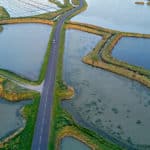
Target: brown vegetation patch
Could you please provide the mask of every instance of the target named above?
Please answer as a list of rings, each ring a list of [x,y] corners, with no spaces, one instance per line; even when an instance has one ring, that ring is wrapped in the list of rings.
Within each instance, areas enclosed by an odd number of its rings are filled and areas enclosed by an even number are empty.
[[[91,144],[91,140],[88,139],[85,135],[81,134],[81,132],[77,130],[77,128],[75,127],[67,126],[65,127],[58,133],[57,138],[56,147],[57,145],[56,150],[59,150],[60,143],[63,138],[66,137],[72,137],[80,141],[88,146],[93,150],[95,150],[96,144],[95,146],[92,142]]]
[[[0,20],[0,23],[1,25],[6,24],[10,24],[25,23],[39,23],[43,24],[54,25],[54,22],[49,20],[40,19],[36,18],[19,18],[17,19],[10,19]]]
[[[0,97],[1,97],[10,101],[16,102],[17,101],[28,99],[32,99],[34,95],[35,92],[33,91],[22,88],[14,83],[13,84],[10,80],[0,77]]]

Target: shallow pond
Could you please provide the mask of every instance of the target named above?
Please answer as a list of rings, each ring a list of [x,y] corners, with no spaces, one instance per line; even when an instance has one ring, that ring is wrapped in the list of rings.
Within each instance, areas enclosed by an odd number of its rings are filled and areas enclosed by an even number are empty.
[[[37,80],[39,76],[40,71],[43,61],[44,57],[47,47],[51,30],[51,27],[47,25],[39,24],[32,24],[27,24],[6,25],[2,26],[4,28],[2,32],[0,32],[0,68],[11,71],[19,75],[29,79],[32,80]]]
[[[113,29],[118,30],[131,32],[150,33],[150,19],[147,18],[150,18],[150,6],[144,5],[137,5],[133,3],[137,0],[86,0],[88,5],[88,7],[86,11],[78,15],[71,20],[95,25]]]
[[[47,12],[51,12],[55,11],[59,9],[55,4],[50,2],[47,0],[41,0],[43,1],[39,0],[10,0],[12,1],[6,0],[0,0],[0,6],[2,6],[7,10],[11,17],[19,17],[30,16],[42,14]]]
[[[20,111],[22,107],[26,104],[32,103],[31,102],[31,101],[12,103],[13,102],[8,102],[4,100],[1,97],[0,100],[0,139],[9,134],[12,133],[24,125],[24,122],[22,117],[21,116]]]
[[[150,39],[138,38],[128,37],[124,37],[122,38],[121,38],[114,48],[112,52],[112,56],[120,60],[128,63],[134,65],[142,67],[146,69],[150,69],[150,51]]]
[[[96,44],[100,39],[100,37],[79,31],[72,30],[68,30],[66,34],[66,40],[64,58],[64,71],[63,73],[64,79],[67,83],[75,88],[75,97],[70,101],[63,101],[62,104],[63,108],[70,112],[75,120],[81,125],[88,128],[93,130],[99,134],[123,146],[130,147],[130,145],[138,145],[138,147],[150,145],[150,136],[149,132],[150,120],[150,90],[137,82],[128,79],[106,71],[89,66],[81,62],[82,57],[88,53]]]
[[[61,142],[60,146],[60,150],[90,150],[90,148],[85,145],[85,144],[74,138],[70,137],[64,137]]]

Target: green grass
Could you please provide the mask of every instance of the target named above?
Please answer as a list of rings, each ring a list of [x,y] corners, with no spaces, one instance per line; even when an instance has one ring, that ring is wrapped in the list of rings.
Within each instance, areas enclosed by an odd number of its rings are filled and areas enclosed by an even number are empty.
[[[29,84],[36,85],[40,84],[44,79],[46,72],[48,61],[50,53],[50,49],[52,41],[51,41],[53,34],[54,33],[51,33],[47,48],[45,56],[43,60],[44,60],[43,64],[42,65],[39,77],[39,79],[35,81],[32,81],[22,76],[20,76],[17,74],[8,70],[2,69],[0,69],[0,74],[5,77],[12,80]],[[51,12],[35,16],[30,17],[33,18],[48,19],[50,20],[56,17],[57,16],[64,14],[65,12],[70,10],[71,8],[72,10],[72,6],[70,5],[68,0],[65,0],[65,6],[64,8],[59,10],[56,12]],[[2,26],[0,26],[0,31],[2,31]],[[19,17],[22,18],[29,18],[27,17]],[[0,7],[2,10],[6,10],[4,9]]]
[[[43,63],[40,71],[39,79],[35,81],[32,81],[24,77],[20,76],[15,73],[8,70],[2,69],[0,69],[0,74],[6,78],[17,81],[23,83],[21,82],[34,85],[39,85],[44,79],[46,72],[47,67],[50,54],[50,50],[52,42],[53,32],[53,30],[50,35],[50,36],[47,48],[45,55],[43,59]]]
[[[63,57],[64,52],[65,34],[65,25],[61,30],[61,38],[59,50],[59,55],[57,67],[57,73],[55,86],[54,101],[53,100],[52,118],[51,131],[49,144],[49,148],[50,150],[54,150],[56,147],[57,136],[61,130],[65,127],[70,126],[74,127],[74,129],[87,137],[93,144],[97,145],[96,149],[99,150],[120,150],[119,146],[116,145],[106,140],[102,137],[99,136],[94,132],[82,127],[75,123],[71,116],[61,108],[61,98],[60,91],[65,90],[65,85],[64,87],[62,79]],[[4,145],[4,150],[29,150],[31,149],[32,137],[33,135],[36,118],[40,98],[39,94],[34,97],[33,103],[24,107],[24,116],[27,122],[25,128],[21,133]],[[54,26],[48,45],[46,55],[45,53],[45,58],[41,69],[41,73],[38,81],[33,82],[23,78],[21,78],[17,75],[11,72],[5,71],[6,70],[1,70],[0,72],[9,78],[12,78],[21,82],[23,81],[32,84],[38,84],[44,79],[50,54],[50,49],[54,32],[55,26]],[[67,10],[71,9],[70,5],[68,4],[69,7],[64,8],[64,9],[59,11],[59,13],[53,14],[52,15],[49,13],[41,15],[36,16],[36,17],[44,19],[51,19],[58,15],[59,14],[63,14]],[[84,2],[84,7],[80,10],[72,15],[68,20],[72,17],[84,10],[85,10],[87,6],[86,2]],[[67,0],[65,0],[65,2],[70,2]]]
[[[56,147],[57,135],[58,135],[60,130],[67,126],[72,126],[76,128],[76,130],[80,131],[80,133],[85,135],[90,139],[92,143],[96,143],[97,146],[98,144],[98,149],[104,148],[102,149],[105,150],[111,150],[109,149],[116,150],[120,150],[122,149],[118,146],[108,141],[101,137],[100,137],[93,132],[87,129],[83,128],[79,126],[75,123],[70,115],[62,109],[61,104],[61,98],[60,94],[59,94],[61,90],[65,90],[64,89],[62,85],[63,83],[62,79],[63,57],[64,52],[65,34],[65,26],[63,26],[62,30],[61,28],[61,33],[60,37],[61,41],[60,42],[58,62],[57,67],[57,71],[55,87],[54,99],[53,103],[52,116],[52,122],[50,131],[51,131],[49,144],[49,148],[50,150],[54,150]],[[77,12],[77,13],[81,12],[81,10]],[[87,6],[85,2],[85,7]],[[83,10],[86,8],[82,9]]]
[[[37,113],[39,104],[40,96],[37,94],[34,98],[33,102],[31,103],[33,104],[29,104],[24,107],[23,111],[23,115],[26,120],[26,125],[23,131],[15,137],[9,141],[10,142],[4,144],[4,148],[0,148],[3,150],[30,150],[31,148],[32,140],[34,129],[36,118]]]
[[[9,13],[6,11],[6,9],[1,6],[0,7],[0,19],[9,19],[10,17]]]
[[[56,118],[59,118],[62,110],[60,105],[60,101],[59,92],[61,89],[60,83],[62,83],[62,73],[63,55],[64,49],[65,35],[65,31],[64,27],[61,31],[61,36],[60,34],[61,38],[60,42],[58,61],[59,59],[57,66],[57,70],[56,81],[54,99],[53,103],[52,116],[53,120],[51,125],[52,125],[51,129],[50,140],[50,145],[49,143],[50,150],[54,150],[55,148],[56,132],[57,123],[59,119]]]
[[[80,1],[78,0],[72,0],[72,3],[75,5],[79,5],[80,3]]]
[[[65,90],[64,89],[62,85],[63,81],[62,80],[62,71],[63,65],[62,67],[63,61],[64,46],[65,40],[65,27],[63,27],[61,31],[61,38],[59,52],[59,57],[58,59],[59,61],[57,65],[57,72],[55,90],[54,102],[53,104],[52,117],[51,132],[49,144],[49,148],[50,150],[54,150],[56,147],[57,136],[62,129],[67,126],[70,126],[75,127],[76,130],[88,137],[92,143],[96,144],[98,148],[97,149],[97,150],[102,148],[102,150],[120,150],[122,149],[118,146],[110,142],[99,136],[95,133],[94,132],[84,128],[80,126],[75,123],[70,115],[62,109],[61,104],[61,98],[60,94],[59,94],[61,90]]]

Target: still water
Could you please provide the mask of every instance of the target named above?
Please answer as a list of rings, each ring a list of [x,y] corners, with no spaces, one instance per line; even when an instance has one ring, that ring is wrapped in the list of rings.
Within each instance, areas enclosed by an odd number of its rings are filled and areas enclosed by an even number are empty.
[[[113,138],[119,144],[131,145],[135,145],[139,148],[150,145],[150,136],[149,132],[150,122],[150,90],[137,82],[128,79],[106,71],[89,66],[81,62],[82,57],[86,55],[96,44],[96,43],[102,38],[91,34],[73,30],[68,30],[66,34],[66,40],[64,58],[64,69],[63,73],[64,79],[67,83],[75,88],[75,94],[74,98],[70,101],[62,101],[62,107],[71,113],[76,122],[83,126],[95,131],[100,135],[102,135],[112,140]]]
[[[90,148],[88,147],[83,143],[74,138],[70,137],[64,137],[61,142],[60,146],[60,150],[90,150]]]
[[[88,7],[86,11],[76,16],[72,19],[72,21],[76,21],[86,23],[104,27],[107,28],[118,30],[131,32],[150,33],[150,10],[150,6],[144,5],[137,5],[133,3],[137,0],[86,0]]]
[[[15,102],[9,102],[1,98],[0,99],[0,139],[9,134],[12,133],[24,125],[24,122],[22,116],[21,118],[20,109],[26,104],[28,104],[32,102],[30,101],[19,102],[13,103]]]
[[[22,24],[8,25],[4,25],[3,28],[4,28],[2,32],[0,32],[0,69],[3,69],[8,70],[28,79],[33,80],[37,80],[39,76],[40,71],[43,61],[44,57],[47,47],[50,34],[51,30],[51,27],[47,25],[39,24],[32,24],[28,23],[30,24]]]
[[[114,48],[112,52],[112,56],[120,60],[128,63],[134,65],[142,67],[146,69],[150,69],[150,39],[138,38],[128,37],[125,37],[121,38]]]
[[[10,0],[12,1],[6,0],[0,0],[0,6],[3,6],[7,11],[11,17],[21,17],[37,15],[49,12],[53,12],[58,10],[60,9],[56,4],[49,2],[51,1],[45,0],[40,1],[42,0]]]

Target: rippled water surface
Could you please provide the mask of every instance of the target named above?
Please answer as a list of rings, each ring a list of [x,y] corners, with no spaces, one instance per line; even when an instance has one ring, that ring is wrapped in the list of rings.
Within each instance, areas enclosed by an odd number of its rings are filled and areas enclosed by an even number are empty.
[[[150,33],[150,10],[150,6],[144,5],[137,5],[133,3],[137,0],[86,0],[88,5],[88,7],[86,11],[74,17],[72,20],[75,21],[91,24],[93,24],[95,25],[113,29],[118,30],[131,32]]]
[[[75,120],[81,125],[95,131],[99,134],[104,136],[110,139],[117,139],[119,144],[125,143],[127,145],[138,145],[139,149],[144,145],[145,146],[150,145],[150,136],[149,132],[150,122],[150,90],[137,82],[128,79],[106,71],[89,66],[81,62],[82,57],[86,55],[96,44],[101,38],[97,36],[82,32],[73,30],[68,30],[66,34],[66,40],[64,58],[64,79],[67,83],[75,88],[75,97],[70,101],[64,101],[62,104],[63,108],[70,112]]]
[[[70,137],[64,137],[61,142],[60,149],[61,150],[90,150],[90,148],[86,146],[86,145],[79,141],[74,138]]]
[[[0,68],[11,71],[24,77],[33,80],[37,80],[39,76],[40,71],[43,61],[44,57],[47,47],[50,34],[51,30],[51,27],[47,25],[39,24],[17,24],[15,25],[4,25],[3,28],[4,28],[2,32],[0,32]]]
[[[128,37],[124,37],[123,39],[122,37],[114,48],[112,52],[112,56],[122,61],[124,61],[130,64],[143,67],[146,69],[150,69],[150,39],[138,38]]]

